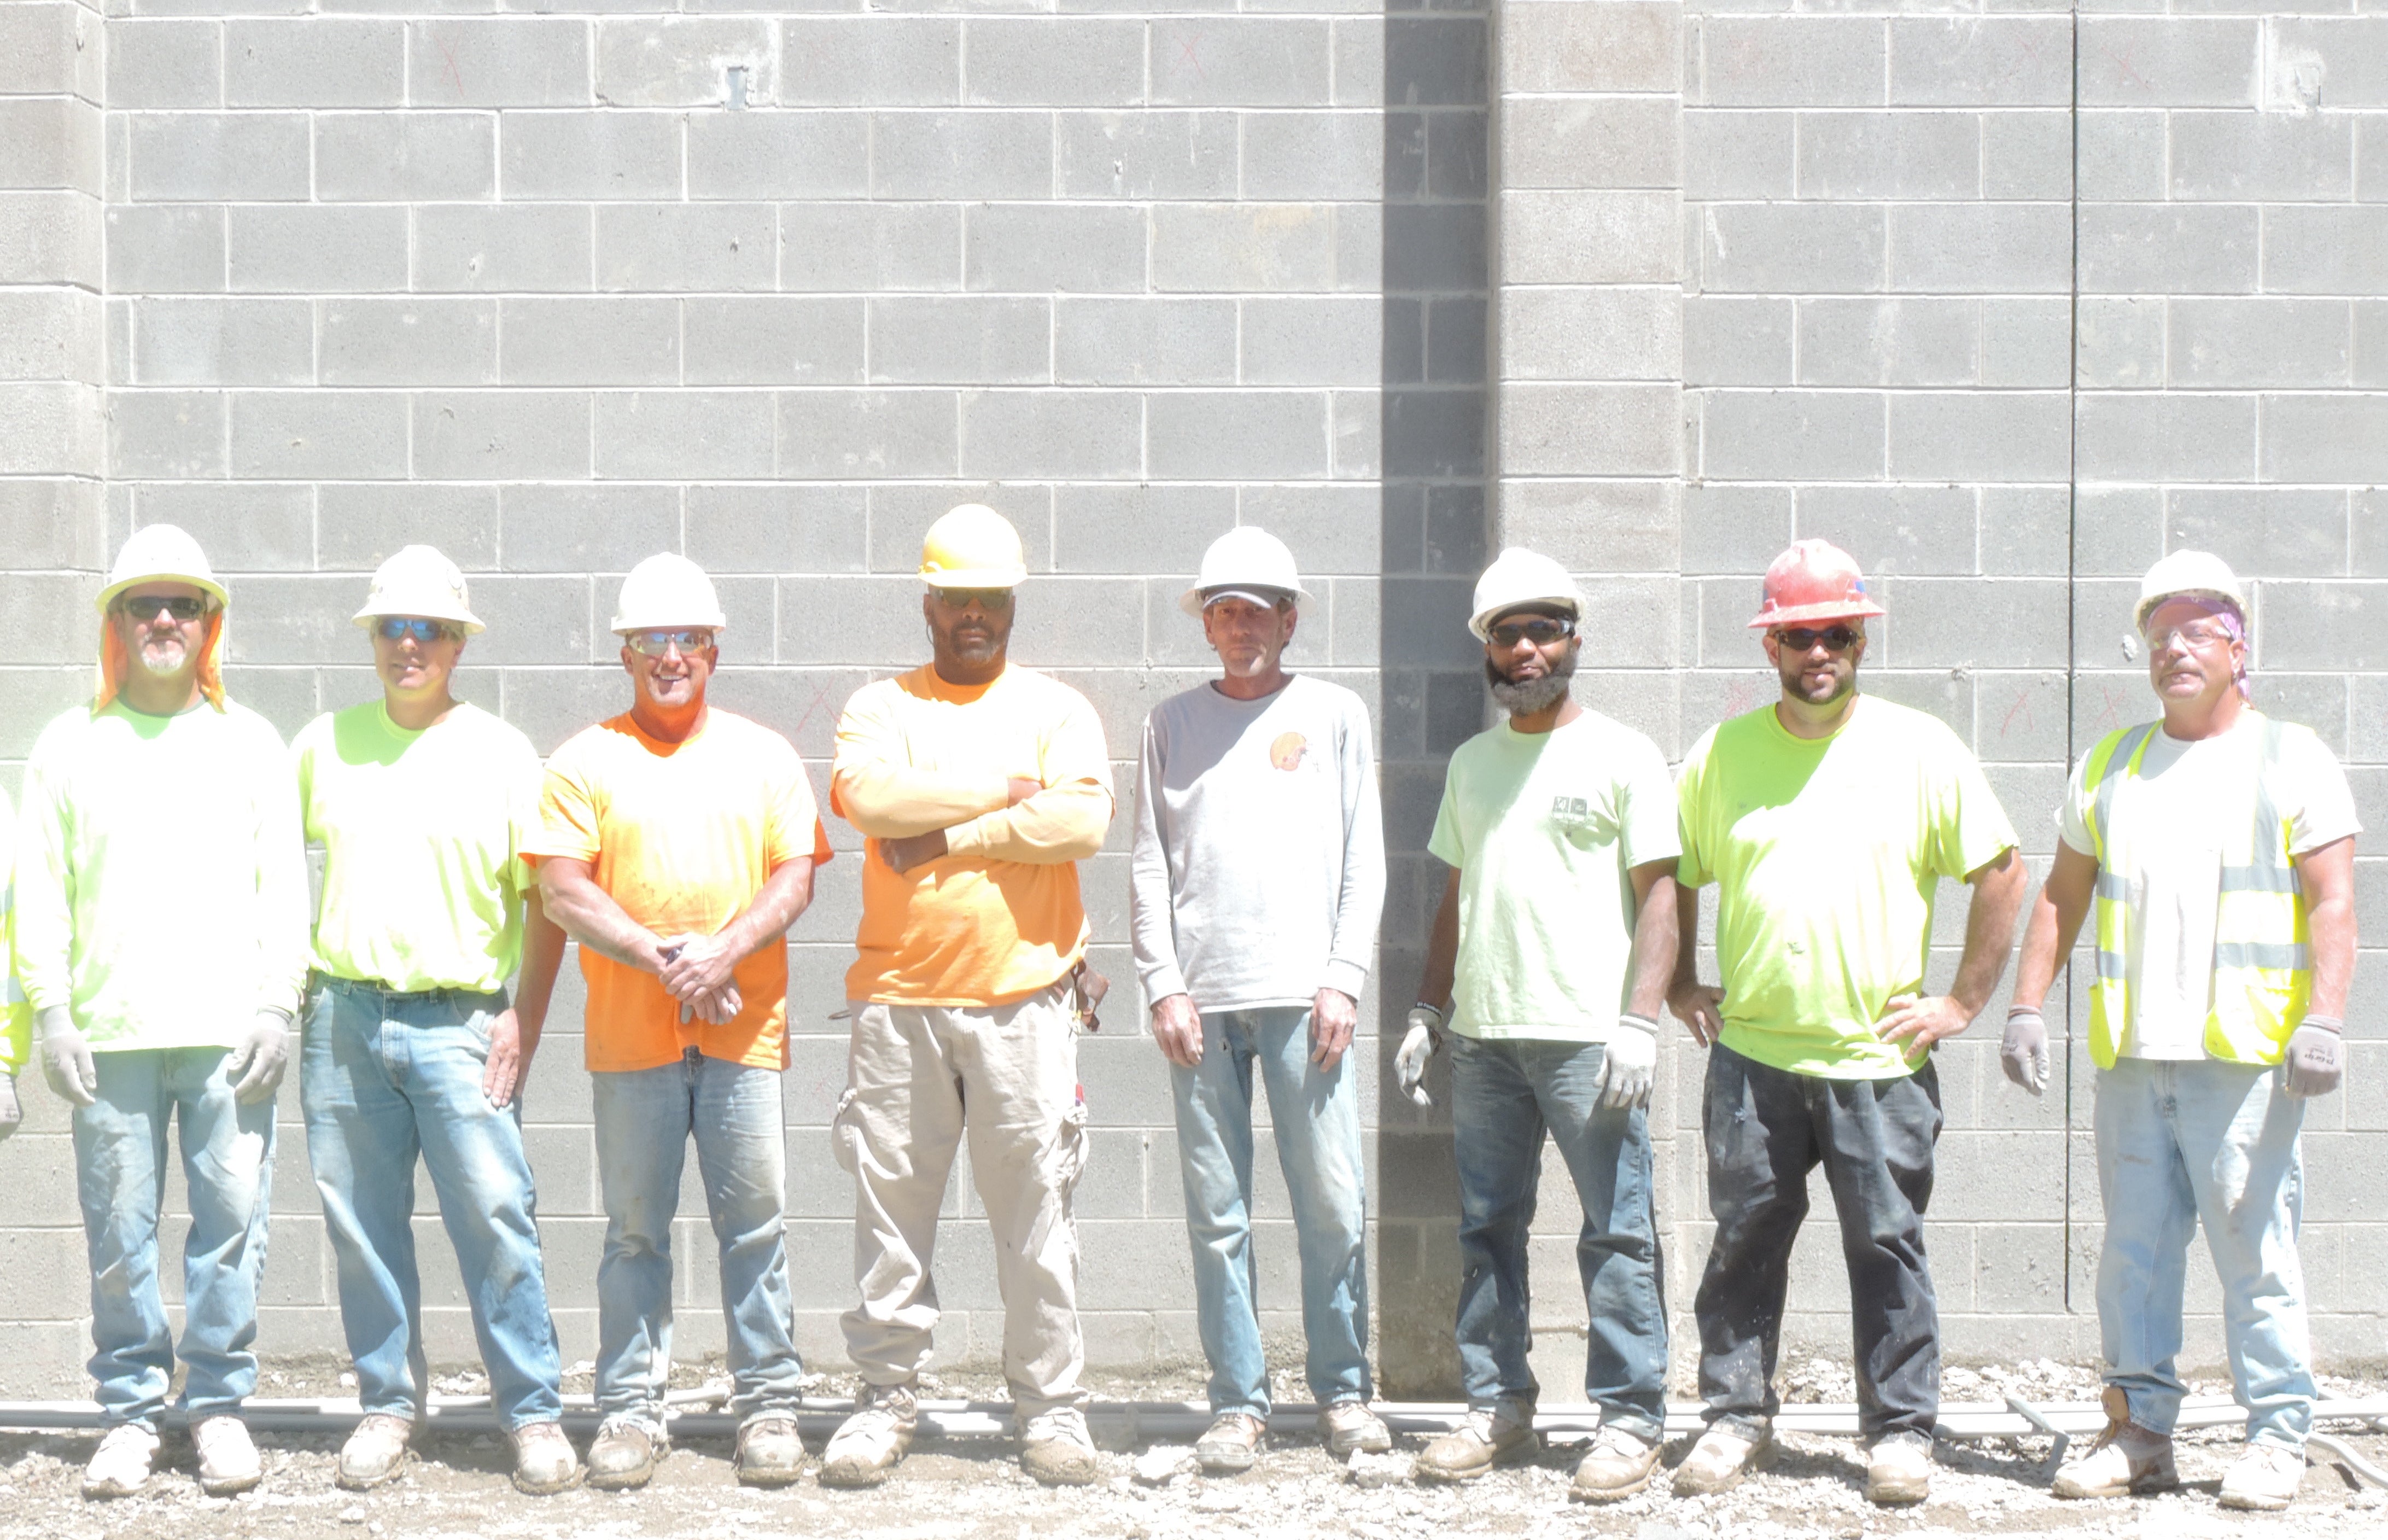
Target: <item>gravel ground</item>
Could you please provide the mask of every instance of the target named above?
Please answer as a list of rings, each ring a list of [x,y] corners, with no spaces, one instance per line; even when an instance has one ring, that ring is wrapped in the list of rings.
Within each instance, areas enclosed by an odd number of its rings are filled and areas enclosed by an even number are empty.
[[[0,1433],[0,1534],[171,1540],[266,1535],[610,1537],[830,1535],[1140,1540],[1269,1533],[1384,1539],[1450,1533],[1528,1536],[1620,1534],[1641,1540],[1740,1540],[1941,1534],[2130,1536],[2133,1540],[2388,1535],[2388,1494],[2360,1490],[2333,1466],[2310,1467],[2295,1509],[2271,1518],[2227,1513],[2215,1503],[2219,1479],[2240,1447],[2236,1434],[2187,1434],[2179,1445],[2182,1492],[2153,1498],[2059,1504],[2047,1494],[2044,1438],[1940,1445],[1932,1501],[1914,1509],[1877,1510],[1863,1501],[1860,1451],[1852,1441],[1788,1435],[1778,1465],[1721,1497],[1681,1502],[1660,1491],[1600,1509],[1569,1503],[1566,1490],[1579,1449],[1565,1444],[1462,1488],[1357,1484],[1315,1444],[1281,1438],[1250,1474],[1226,1481],[1185,1475],[1156,1487],[1133,1478],[1137,1449],[1107,1450],[1105,1481],[1086,1490],[1044,1491],[1019,1472],[1008,1440],[923,1442],[886,1486],[858,1493],[821,1489],[809,1479],[780,1493],[747,1492],[733,1482],[728,1439],[680,1444],[644,1492],[527,1498],[511,1490],[502,1441],[461,1432],[430,1436],[406,1479],[368,1495],[340,1493],[331,1485],[337,1436],[261,1434],[267,1478],[260,1491],[228,1501],[199,1495],[187,1445],[169,1442],[170,1468],[139,1498],[88,1506],[79,1496],[79,1474],[96,1435]],[[2044,1362],[2017,1368],[1948,1372],[1947,1400],[1993,1400],[2007,1389],[2044,1401],[2086,1400],[2096,1393],[2090,1370]],[[1787,1400],[1848,1401],[1847,1369],[1820,1360],[1788,1366]],[[1107,1397],[1184,1399],[1200,1394],[1192,1380],[1101,1383]],[[272,1375],[261,1394],[337,1394],[331,1375]],[[971,1376],[950,1376],[929,1394],[984,1398],[999,1389]],[[2388,1437],[2366,1434],[2356,1443],[2375,1463],[2388,1463]],[[477,1376],[446,1376],[440,1387],[451,1394],[478,1391]],[[2331,1394],[2379,1394],[2374,1382],[2331,1381]],[[852,1385],[830,1379],[819,1394],[849,1394]],[[1671,1465],[1689,1446],[1680,1438],[1667,1451]]]

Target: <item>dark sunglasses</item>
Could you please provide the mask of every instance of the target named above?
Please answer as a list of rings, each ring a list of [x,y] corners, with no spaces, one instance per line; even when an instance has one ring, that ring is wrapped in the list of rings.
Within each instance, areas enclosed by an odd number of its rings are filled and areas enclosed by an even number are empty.
[[[944,608],[955,611],[964,610],[975,604],[984,612],[994,614],[1010,610],[1013,601],[1012,590],[1005,589],[940,589],[934,590]]]
[[[627,644],[642,655],[651,657],[662,657],[674,647],[684,655],[711,648],[714,644],[714,633],[709,630],[688,629],[665,630],[644,630],[629,633],[626,639]]]
[[[1574,634],[1575,627],[1571,621],[1547,617],[1538,617],[1497,623],[1488,628],[1489,640],[1494,646],[1505,649],[1514,647],[1519,640],[1527,640],[1538,646],[1545,646]]]
[[[177,622],[186,623],[199,618],[209,612],[209,603],[205,598],[185,596],[145,596],[137,598],[120,596],[111,607],[119,613],[127,615],[138,620],[147,621],[162,609]]]
[[[452,629],[445,623],[419,617],[383,617],[375,623],[375,633],[382,640],[395,643],[411,636],[418,644],[426,645],[437,640],[452,636]]]
[[[1860,630],[1847,626],[1836,626],[1829,629],[1786,628],[1778,630],[1776,634],[1785,645],[1797,652],[1810,651],[1820,640],[1834,653],[1848,651],[1863,640],[1864,633]]]

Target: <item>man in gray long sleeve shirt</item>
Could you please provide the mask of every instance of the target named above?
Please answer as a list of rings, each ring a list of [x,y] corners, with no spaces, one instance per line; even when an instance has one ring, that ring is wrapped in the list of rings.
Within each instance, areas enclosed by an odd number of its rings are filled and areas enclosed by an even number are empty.
[[[1135,952],[1157,1040],[1170,1063],[1213,1425],[1197,1447],[1210,1471],[1243,1470],[1255,1460],[1270,1404],[1255,1302],[1257,1268],[1251,1244],[1252,1079],[1256,1062],[1268,1095],[1300,1248],[1308,1374],[1327,1446],[1338,1455],[1390,1448],[1390,1433],[1368,1406],[1364,1175],[1356,1078],[1345,1063],[1380,911],[1385,881],[1380,817],[1365,706],[1351,691],[1281,668],[1304,598],[1289,551],[1265,531],[1245,526],[1214,541],[1181,606],[1200,620],[1224,666],[1222,679],[1165,700],[1146,721],[1139,770],[1131,895]]]

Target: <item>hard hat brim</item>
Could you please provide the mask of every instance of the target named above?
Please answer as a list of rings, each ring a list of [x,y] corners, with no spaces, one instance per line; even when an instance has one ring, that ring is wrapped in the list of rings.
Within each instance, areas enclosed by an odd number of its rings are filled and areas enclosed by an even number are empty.
[[[1490,627],[1497,617],[1518,609],[1542,605],[1564,607],[1576,621],[1581,620],[1583,605],[1579,596],[1572,594],[1546,594],[1512,598],[1476,612],[1468,620],[1468,630],[1480,641],[1490,642]]]
[[[146,583],[169,581],[185,583],[198,588],[212,597],[219,607],[229,609],[228,592],[210,576],[179,571],[160,571],[126,576],[111,582],[101,590],[95,602],[95,608],[104,615],[115,598],[130,589]]]
[[[2227,605],[2239,615],[2243,622],[2245,616],[2245,605],[2238,596],[2220,590],[2203,588],[2187,588],[2141,598],[2134,608],[2134,630],[2144,633],[2150,615],[2165,604],[2179,599],[2193,599]]]
[[[426,618],[450,622],[462,628],[468,635],[479,633],[487,629],[477,617],[455,605],[438,604],[407,605],[398,598],[378,604],[371,602],[352,617],[352,624],[359,629],[369,629],[376,619],[393,616]]]
[[[1024,567],[1014,568],[960,568],[921,571],[920,577],[925,587],[938,589],[980,590],[1017,588],[1027,576]]]
[[[1866,618],[1886,616],[1887,610],[1870,599],[1838,600],[1767,610],[1749,622],[1747,629],[1761,630],[1821,620]]]
[[[1298,613],[1305,612],[1309,593],[1299,586],[1289,589],[1265,584],[1228,582],[1205,586],[1199,583],[1187,589],[1180,596],[1179,609],[1189,617],[1200,619],[1213,593],[1222,596],[1238,593],[1254,596],[1277,595],[1292,599]]]

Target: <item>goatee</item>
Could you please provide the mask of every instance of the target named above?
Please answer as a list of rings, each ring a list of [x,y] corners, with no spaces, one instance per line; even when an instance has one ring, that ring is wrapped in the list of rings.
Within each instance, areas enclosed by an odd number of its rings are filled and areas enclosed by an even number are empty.
[[[1529,681],[1511,681],[1488,660],[1485,669],[1491,693],[1496,704],[1511,715],[1532,715],[1551,708],[1568,696],[1578,656],[1571,648],[1547,674]]]

